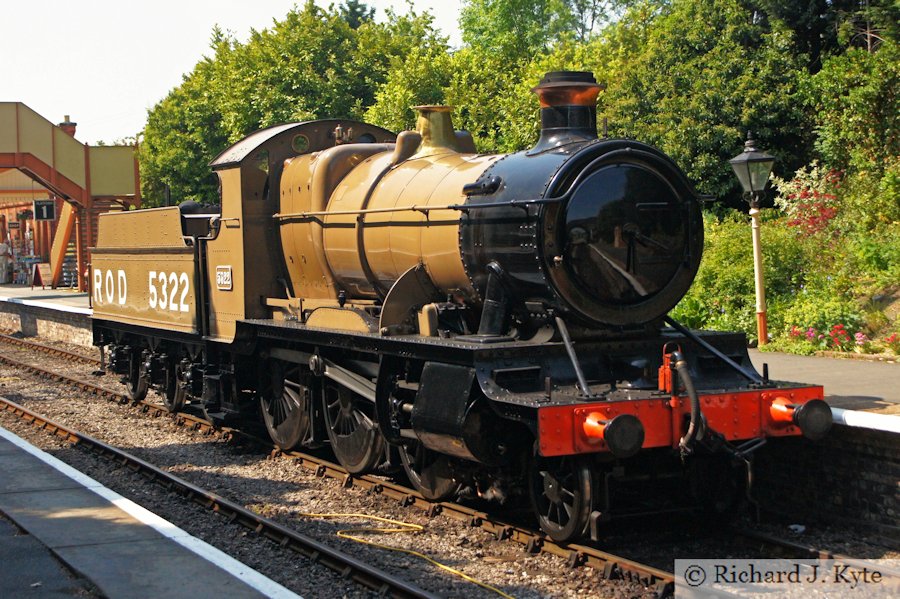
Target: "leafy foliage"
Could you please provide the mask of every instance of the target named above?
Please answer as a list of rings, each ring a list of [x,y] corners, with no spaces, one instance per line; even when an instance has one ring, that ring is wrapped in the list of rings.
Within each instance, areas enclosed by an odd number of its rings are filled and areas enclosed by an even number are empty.
[[[827,59],[821,72],[805,81],[805,97],[810,108],[817,116],[817,133],[816,148],[826,163],[842,169],[851,167],[861,170],[875,168],[900,155],[900,112],[898,108],[898,88],[900,84],[900,49],[895,42],[889,41],[882,45],[878,52],[870,53],[858,48],[850,48],[845,53]]]
[[[364,17],[354,29],[346,11],[355,11],[348,2],[342,9],[320,9],[310,0],[301,8],[296,8],[267,30],[252,32],[249,41],[242,43],[216,29],[212,35],[211,56],[201,60],[183,82],[149,112],[141,151],[142,191],[148,205],[159,204],[167,184],[174,200],[216,201],[216,184],[206,165],[220,152],[252,131],[279,123],[328,117],[361,118],[394,68],[415,53],[433,56],[446,52],[446,41],[434,31],[431,15],[389,15],[389,22],[381,24]]]
[[[519,60],[548,49],[551,44],[560,39],[572,24],[572,15],[567,4],[562,0],[468,0],[463,4],[459,20],[463,39],[469,46],[487,54],[499,55],[507,60]]]
[[[539,136],[538,103],[530,90],[548,70],[591,70],[604,86],[597,112],[611,136],[631,137],[654,144],[673,157],[700,191],[726,202],[706,214],[706,251],[696,283],[673,313],[693,327],[743,330],[755,336],[755,308],[749,222],[728,159],[738,152],[748,128],[764,149],[776,156],[776,206],[764,211],[763,238],[770,330],[784,350],[809,351],[814,345],[804,337],[811,328],[831,346],[837,333],[844,349],[865,335],[864,347],[884,347],[892,325],[876,299],[900,292],[900,142],[897,104],[900,57],[897,45],[900,8],[891,0],[466,0],[460,19],[464,46],[452,52],[433,26],[430,14],[388,14],[386,22],[376,23],[371,8],[356,0],[322,10],[309,0],[264,31],[253,32],[245,43],[214,29],[209,54],[149,113],[141,149],[143,192],[150,205],[160,200],[167,185],[175,200],[214,201],[217,191],[206,164],[225,147],[257,129],[282,122],[327,117],[361,118],[396,131],[414,126],[413,104],[452,104],[455,126],[471,132],[480,151],[517,151],[531,146]]]
[[[339,10],[341,15],[351,28],[356,29],[364,23],[372,21],[374,17],[375,9],[368,6],[358,0],[346,0],[340,5]]]
[[[778,192],[775,204],[788,216],[787,225],[798,229],[804,235],[823,234],[829,227],[839,211],[836,191],[840,184],[841,173],[833,169],[829,170],[821,168],[816,160],[807,167],[802,167],[797,170],[792,180],[787,181],[776,176],[771,178]]]
[[[693,0],[674,3],[653,20],[641,50],[629,60],[629,66],[609,79],[609,87],[602,100],[613,134],[640,139],[655,144],[673,157],[698,184],[700,191],[729,201],[732,206],[740,206],[740,190],[727,162],[737,152],[746,131],[752,129],[757,140],[776,155],[783,166],[789,169],[802,165],[794,157],[806,154],[811,141],[809,117],[799,106],[796,72],[803,66],[789,34],[779,29],[769,30],[753,20],[752,15],[736,0]]]

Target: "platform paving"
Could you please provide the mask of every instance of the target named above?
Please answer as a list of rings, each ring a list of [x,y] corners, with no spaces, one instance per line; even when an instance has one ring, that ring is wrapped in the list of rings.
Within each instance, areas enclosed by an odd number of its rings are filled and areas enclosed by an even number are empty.
[[[824,385],[826,401],[833,407],[890,414],[900,415],[900,363],[868,360],[795,355],[776,352],[761,352],[755,349],[750,349],[751,360],[758,371],[762,372],[764,363],[768,363],[770,379]]]
[[[38,599],[51,598],[98,596],[90,594],[90,585],[88,581],[73,574],[57,559],[53,556],[52,552],[32,535],[23,532],[9,520],[0,515],[0,593],[0,597],[26,597]]]
[[[82,596],[89,586],[60,567],[57,558],[110,599],[156,599],[160,597],[194,599],[201,597],[233,598],[298,597],[294,593],[106,488],[0,427],[0,514],[9,520],[0,519],[0,597],[53,597]],[[29,534],[21,535],[9,521]]]
[[[49,308],[88,315],[91,314],[89,293],[63,289],[55,289],[17,285],[11,284],[1,284],[0,289],[0,302],[5,302]]]

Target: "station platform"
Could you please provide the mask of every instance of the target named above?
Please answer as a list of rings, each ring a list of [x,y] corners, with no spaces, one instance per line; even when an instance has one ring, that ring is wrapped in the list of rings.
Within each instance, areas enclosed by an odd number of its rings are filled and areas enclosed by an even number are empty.
[[[794,355],[775,352],[761,352],[752,348],[749,355],[758,371],[762,372],[764,362],[768,364],[771,379],[797,382],[825,386],[826,401],[833,407],[889,414],[900,415],[900,356],[891,362]],[[25,335],[40,335],[49,338],[91,345],[89,294],[70,291],[34,288],[14,285],[0,285],[0,327],[17,328],[15,318],[4,320],[4,315],[14,311],[39,310],[49,319],[55,313],[59,318],[67,320],[76,329],[64,329],[62,338],[58,337],[56,327],[49,325],[42,327],[48,333],[42,333],[40,326],[31,326],[32,316],[21,317],[21,329]]]
[[[64,289],[54,289],[8,284],[2,284],[0,288],[0,329],[21,331],[25,336],[39,336],[50,341],[63,341],[83,345],[90,345],[92,340],[90,325],[91,311],[88,294]]]
[[[900,416],[900,356],[892,362],[812,356],[804,356],[775,352],[761,352],[752,348],[749,353],[753,364],[759,372],[763,372],[763,364],[768,364],[770,379],[783,380],[824,386],[826,402],[833,408],[864,411]]]
[[[198,597],[247,598],[273,597],[298,599],[297,595],[247,566],[119,495],[6,430],[0,427],[0,589],[0,597],[106,597],[110,599],[177,598],[194,599]],[[67,573],[60,562],[77,575]]]
[[[90,316],[91,311],[88,293],[65,289],[56,289],[7,284],[1,284],[0,289],[0,302],[52,309],[63,312]]]

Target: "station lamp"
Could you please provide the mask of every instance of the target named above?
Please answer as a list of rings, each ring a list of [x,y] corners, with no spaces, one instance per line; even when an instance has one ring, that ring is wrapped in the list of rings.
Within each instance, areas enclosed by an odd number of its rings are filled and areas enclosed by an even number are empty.
[[[768,341],[764,278],[760,239],[760,203],[775,161],[774,157],[758,150],[750,132],[749,131],[743,152],[729,161],[744,191],[744,195],[750,206],[749,214],[751,221],[755,279],[758,344],[765,345]]]

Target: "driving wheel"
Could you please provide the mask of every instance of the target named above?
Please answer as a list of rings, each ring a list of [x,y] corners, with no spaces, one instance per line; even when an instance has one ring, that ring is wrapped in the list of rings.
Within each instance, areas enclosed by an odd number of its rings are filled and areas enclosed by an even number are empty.
[[[137,402],[141,401],[146,397],[149,387],[148,377],[143,366],[144,362],[143,353],[137,350],[131,352],[128,378],[124,381],[126,386],[126,394],[132,401]]]
[[[272,441],[283,450],[289,450],[301,444],[309,430],[310,418],[310,390],[302,381],[300,366],[279,361],[274,361],[270,369],[269,377],[270,381],[263,393],[260,403],[264,423]]]
[[[335,384],[328,384],[325,389],[323,404],[327,433],[334,453],[340,464],[352,474],[368,473],[376,467],[384,454],[384,441],[374,417],[374,405],[343,386]]]
[[[408,445],[400,445],[399,451],[402,464],[407,476],[414,487],[422,496],[431,501],[442,501],[452,498],[458,492],[460,485],[454,481],[447,456],[426,448],[421,442],[413,441]]]
[[[187,397],[185,375],[184,368],[181,361],[177,361],[169,364],[166,373],[166,386],[163,398],[163,402],[165,406],[170,413],[175,413],[184,409]]]

